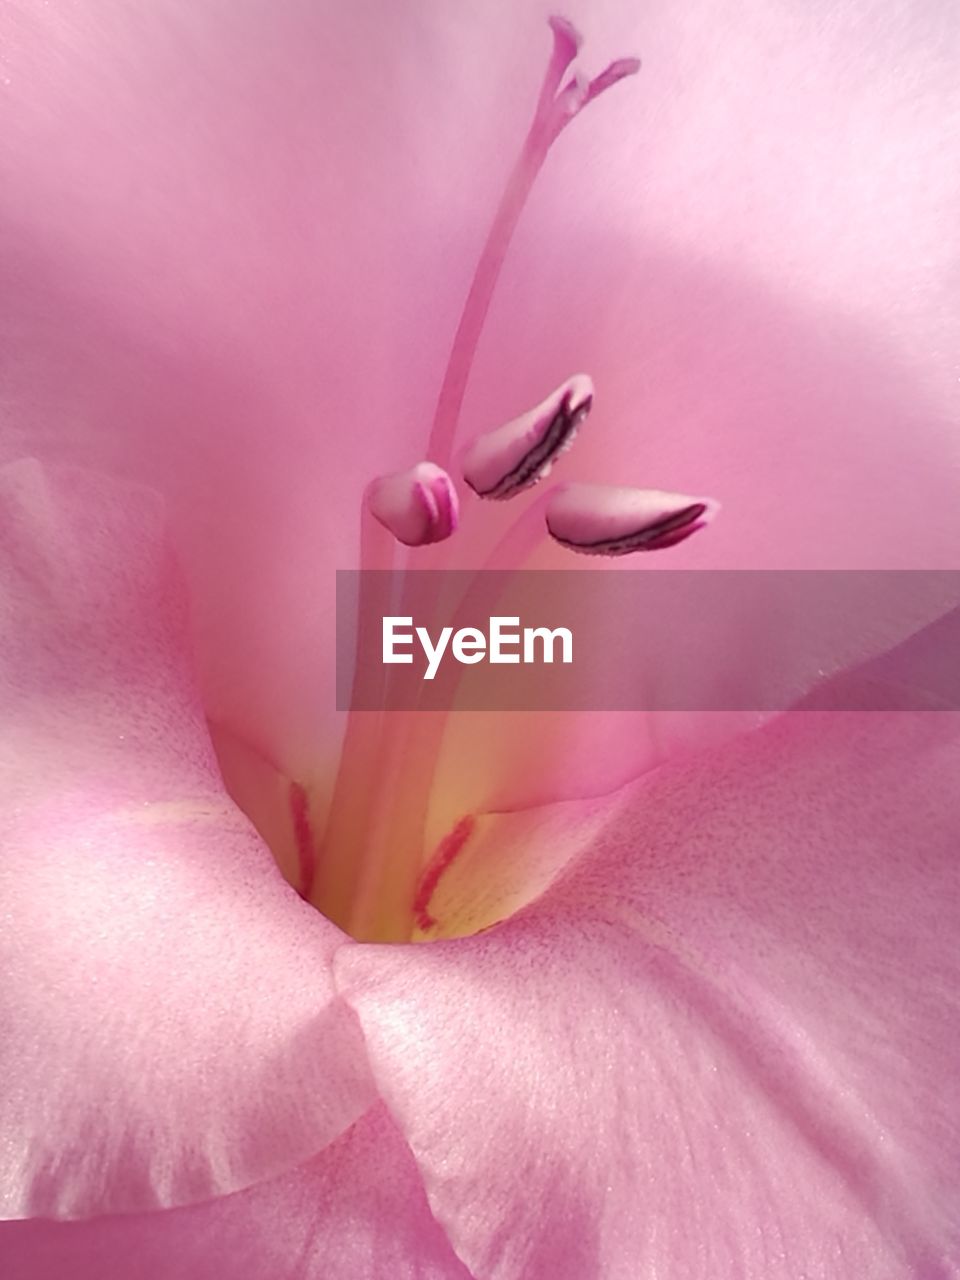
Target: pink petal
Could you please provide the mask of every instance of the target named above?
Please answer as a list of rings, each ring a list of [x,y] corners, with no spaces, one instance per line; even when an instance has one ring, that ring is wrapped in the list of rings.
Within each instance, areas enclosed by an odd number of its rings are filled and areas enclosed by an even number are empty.
[[[164,489],[196,599],[195,622],[207,709],[294,777],[312,775],[337,735],[329,707],[333,567],[355,567],[360,498],[368,480],[419,456],[460,306],[513,152],[528,123],[549,41],[542,7],[503,0],[452,9],[446,0],[316,7],[301,0],[89,1],[73,6],[11,2],[0,17],[8,106],[0,149],[0,214],[3,218],[5,394],[15,453],[27,447],[110,463]],[[626,53],[642,54],[642,74],[590,107],[564,134],[523,217],[484,336],[460,431],[464,443],[532,403],[571,368],[589,368],[598,388],[597,414],[571,459],[579,478],[717,494],[725,520],[680,555],[688,565],[896,565],[954,563],[960,532],[954,353],[960,344],[953,281],[958,186],[952,130],[958,91],[949,7],[901,0],[879,21],[873,0],[788,5],[746,0],[734,20],[713,2],[599,0],[573,15],[586,37],[579,64],[587,78]],[[635,721],[612,756],[647,739]]]
[[[589,801],[568,801],[510,812],[474,814],[454,825],[432,843],[438,852],[428,861],[418,887],[418,926],[425,940],[470,935],[500,922],[539,896],[571,861],[591,847],[614,818],[618,805],[608,795]]]
[[[698,553],[710,567],[953,566],[958,562],[960,456],[954,434],[959,391],[950,355],[960,346],[960,314],[954,282],[960,174],[952,158],[960,88],[955,72],[956,15],[924,0],[899,0],[880,22],[872,0],[794,5],[748,0],[732,22],[726,7],[699,0],[680,8],[666,0],[636,6],[604,0],[575,15],[587,39],[579,62],[591,73],[626,51],[643,57],[641,74],[594,105],[562,135],[520,228],[476,372],[464,429],[482,429],[490,396],[505,406],[522,405],[564,367],[588,368],[598,390],[594,412],[574,454],[578,481],[651,485],[721,499],[725,514]]]
[[[458,1259],[430,1213],[414,1160],[382,1105],[370,1111],[320,1155],[282,1177],[210,1203],[181,1209],[63,1224],[37,1221],[0,1224],[0,1265],[7,1280],[102,1280],[109,1276],[135,1276],[137,1280],[208,1280],[219,1275],[234,1280],[445,1280],[469,1280],[469,1273]]]
[[[514,92],[500,59],[518,37],[517,15],[505,8],[500,22],[429,0],[415,12],[392,5],[318,7],[298,1],[160,0],[96,0],[74,7],[13,1],[0,14],[5,129],[0,140],[0,253],[5,410],[0,459],[34,452],[124,472],[163,491],[195,604],[193,618],[206,709],[293,776],[313,775],[319,755],[335,747],[338,724],[328,696],[333,660],[333,567],[357,567],[361,497],[369,480],[421,457],[447,351],[477,251],[502,186],[504,155],[525,130],[551,40],[542,13],[525,15]]]
[[[960,719],[949,714],[795,714],[716,752],[664,768],[626,793],[614,824],[541,901],[499,927],[470,939],[425,946],[343,950],[335,961],[338,980],[361,1017],[377,1081],[423,1172],[431,1206],[469,1267],[487,1280],[663,1275],[678,1280],[723,1276],[947,1277],[960,1262],[957,1221],[960,1091],[955,1067],[960,1046],[958,926],[960,817],[954,797],[960,761]]]
[[[2,1210],[5,1214],[73,1216],[171,1206],[230,1192],[301,1162],[336,1137],[369,1103],[371,1092],[362,1043],[330,984],[330,958],[343,936],[290,892],[256,833],[224,794],[186,661],[183,602],[161,535],[161,512],[153,495],[96,476],[24,462],[0,470],[0,705],[0,818],[2,927],[0,931],[0,1105]]]
[[[583,713],[555,711],[511,713],[509,733],[503,733],[503,718],[493,712],[455,712],[450,718],[434,790],[431,838],[438,839],[462,814],[509,811],[580,796],[602,795],[668,759],[720,743],[802,699],[821,680],[876,657],[918,635],[958,604],[949,575],[905,574],[810,575],[811,587],[800,589],[793,574],[750,574],[753,586],[738,586],[737,575],[684,572],[706,565],[708,545],[723,522],[722,518],[706,533],[669,552],[669,559],[682,570],[663,581],[646,578],[647,588],[626,582],[605,616],[609,670],[635,672],[649,707],[704,708]],[[610,706],[606,669],[595,664],[579,673],[584,705]],[[667,606],[666,620],[651,607],[659,590]],[[565,553],[563,568],[595,562]],[[635,572],[647,574],[661,557],[647,556]],[[597,600],[592,577],[586,580],[585,601]]]

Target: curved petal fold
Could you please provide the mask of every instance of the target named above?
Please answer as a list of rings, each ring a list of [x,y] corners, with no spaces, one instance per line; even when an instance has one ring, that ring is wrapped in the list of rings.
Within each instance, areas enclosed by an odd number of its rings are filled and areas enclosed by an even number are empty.
[[[432,1208],[461,1256],[483,1280],[581,1280],[661,1274],[680,1280],[728,1276],[857,1275],[879,1280],[953,1276],[960,1262],[956,1216],[960,1097],[955,1066],[960,1045],[960,863],[960,815],[956,800],[960,723],[952,713],[854,713],[798,711],[713,753],[665,766],[625,793],[615,819],[536,903],[487,933],[431,946],[345,949],[334,962],[339,984],[361,1017],[378,1085],[420,1164]]]
[[[161,510],[152,494],[89,474],[24,462],[0,470],[0,969],[0,1103],[2,1212],[8,1216],[76,1216],[171,1206],[230,1192],[303,1162],[355,1120],[372,1096],[364,1052],[354,1019],[331,987],[330,958],[343,936],[290,891],[258,836],[223,791],[189,669],[182,598],[161,534]]]
[[[106,1275],[135,1275],[138,1280],[206,1280],[221,1274],[237,1280],[470,1280],[470,1274],[455,1255],[429,1210],[415,1162],[382,1105],[371,1110],[321,1154],[286,1175],[213,1202],[175,1210],[98,1219],[80,1223],[29,1222],[0,1224],[0,1265],[7,1280],[60,1280],[67,1274],[79,1280],[99,1280]]]

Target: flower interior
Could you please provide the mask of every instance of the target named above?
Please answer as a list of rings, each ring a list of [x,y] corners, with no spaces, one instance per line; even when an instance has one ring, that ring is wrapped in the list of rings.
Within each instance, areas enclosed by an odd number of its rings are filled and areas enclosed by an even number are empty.
[[[582,40],[569,21],[552,18],[553,47],[531,123],[493,219],[460,317],[423,454],[404,472],[372,479],[362,499],[359,563],[363,571],[451,568],[450,548],[463,518],[456,475],[465,482],[469,501],[508,501],[540,485],[571,446],[594,404],[594,385],[585,373],[572,376],[534,408],[479,438],[454,462],[454,441],[472,365],[501,268],[524,205],[551,147],[569,123],[604,92],[640,69],[636,58],[618,59],[590,81],[572,67]],[[444,922],[433,901],[437,886],[476,833],[476,814],[462,814],[434,848],[426,844],[427,821],[448,715],[438,711],[352,710],[348,716],[334,788],[321,832],[315,829],[308,793],[297,783],[289,791],[301,896],[357,940],[385,942],[424,941],[474,930],[460,921],[455,929]],[[482,570],[520,569],[548,536],[575,553],[612,556],[676,545],[704,526],[716,509],[713,502],[670,493],[574,484],[539,494],[488,553]],[[377,597],[386,575],[360,574],[360,619],[394,611]]]

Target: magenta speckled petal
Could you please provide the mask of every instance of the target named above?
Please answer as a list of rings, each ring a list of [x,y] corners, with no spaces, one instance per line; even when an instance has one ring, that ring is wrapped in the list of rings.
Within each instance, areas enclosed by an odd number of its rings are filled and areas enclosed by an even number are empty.
[[[259,837],[224,793],[190,676],[183,634],[183,603],[162,541],[160,505],[148,494],[82,473],[53,472],[28,461],[0,470],[0,847],[0,1080],[0,1202],[4,1215],[79,1216],[171,1206],[230,1192],[298,1164],[336,1137],[369,1103],[371,1092],[362,1043],[331,987],[330,958],[343,936],[288,888]]]

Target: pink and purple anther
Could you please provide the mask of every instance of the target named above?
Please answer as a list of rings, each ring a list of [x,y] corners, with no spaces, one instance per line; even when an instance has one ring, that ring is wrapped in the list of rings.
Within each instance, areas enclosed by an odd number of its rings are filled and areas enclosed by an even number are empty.
[[[581,36],[566,19],[550,18],[554,46],[532,122],[491,227],[463,311],[447,367],[426,452],[427,461],[371,482],[365,497],[365,509],[403,545],[415,548],[444,541],[456,533],[461,513],[456,483],[451,475],[453,438],[476,348],[506,251],[528,194],[553,142],[584,107],[616,83],[640,70],[637,58],[618,59],[589,82],[576,69],[563,81],[581,46]],[[613,556],[672,547],[705,526],[719,510],[715,501],[639,488],[610,488],[599,485],[572,485],[556,489],[545,502],[545,530],[562,546],[583,554]],[[478,437],[459,459],[459,471],[467,486],[481,499],[507,501],[547,479],[558,459],[570,449],[595,400],[593,382],[586,374],[572,375],[538,405],[510,422]]]

